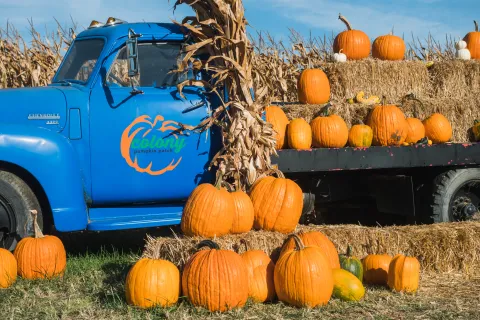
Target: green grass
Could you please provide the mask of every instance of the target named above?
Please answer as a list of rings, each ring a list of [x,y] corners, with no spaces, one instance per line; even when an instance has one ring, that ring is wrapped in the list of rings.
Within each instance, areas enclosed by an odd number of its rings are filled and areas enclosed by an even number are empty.
[[[467,277],[455,274],[430,276],[422,275],[421,288],[416,295],[405,295],[393,293],[384,288],[368,288],[364,301],[357,303],[348,303],[333,299],[327,306],[310,310],[289,307],[279,303],[262,305],[250,303],[243,309],[222,314],[211,313],[202,309],[195,308],[183,297],[175,307],[165,309],[159,308],[148,311],[144,311],[127,305],[124,296],[124,280],[134,258],[133,254],[100,251],[100,253],[69,256],[67,270],[63,279],[31,281],[20,279],[9,289],[0,290],[0,313],[4,319],[85,319],[92,320],[115,319],[201,319],[205,318],[218,319],[434,319],[480,319],[480,300],[478,294],[480,290],[480,277]]]

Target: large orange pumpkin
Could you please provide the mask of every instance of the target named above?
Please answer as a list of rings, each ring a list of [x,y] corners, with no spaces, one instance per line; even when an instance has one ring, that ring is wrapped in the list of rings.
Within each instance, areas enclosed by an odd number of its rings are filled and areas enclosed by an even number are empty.
[[[302,232],[302,231],[298,233],[298,236],[306,246],[312,246],[319,247],[325,255],[332,269],[336,268],[340,268],[340,264],[338,252],[335,246],[327,236],[322,233],[318,231]],[[285,253],[295,249],[295,240],[289,237],[283,245],[279,256],[285,255]]]
[[[166,260],[156,259],[142,258],[134,264],[134,265],[129,271],[126,278],[125,291],[127,303],[142,308],[149,308],[159,306],[166,307],[175,304],[178,300],[180,292],[180,273],[177,267],[172,263]]]
[[[234,202],[234,217],[232,225],[230,232],[234,234],[239,233],[244,233],[249,231],[252,229],[254,221],[254,211],[253,204],[249,196],[244,192],[239,190],[230,194],[232,195]]]
[[[446,117],[439,113],[434,113],[422,122],[425,129],[425,134],[428,139],[432,140],[433,143],[445,143],[451,140],[452,134],[452,127],[449,121]]]
[[[295,119],[290,122],[287,128],[288,146],[293,149],[301,150],[310,149],[312,142],[312,131],[309,123],[302,118],[298,119]]]
[[[246,265],[249,279],[249,296],[253,301],[258,302],[273,301],[275,297],[274,277],[274,271],[275,265],[271,258],[262,250],[249,250],[245,240],[241,241],[245,244],[245,252],[241,254],[241,256]]]
[[[379,146],[395,146],[402,145],[406,138],[408,131],[408,125],[404,114],[396,105],[387,105],[384,103],[381,105],[377,105],[369,115],[368,124],[373,130],[373,144]]]
[[[473,59],[480,59],[480,34],[477,22],[475,21],[474,20],[475,30],[476,31],[470,32],[462,39],[467,43],[467,48],[470,52],[472,60]]]
[[[406,120],[408,124],[408,129],[406,138],[405,142],[409,143],[409,144],[413,143],[417,143],[420,140],[425,137],[425,128],[422,122],[422,121],[417,118],[407,118]]]
[[[330,98],[330,86],[329,79],[323,71],[319,69],[306,69],[301,72],[297,85],[299,101],[303,104],[323,104],[328,102]]]
[[[403,60],[404,58],[406,47],[403,39],[397,36],[392,34],[388,35],[383,35],[376,38],[372,46],[372,57],[382,60],[389,60],[393,61],[398,60]]]
[[[363,275],[363,281],[368,284],[383,285],[387,285],[388,277],[388,273],[389,267],[392,257],[386,254],[381,255],[373,254],[365,257],[362,262],[364,274]]]
[[[333,114],[329,115],[329,106],[327,106],[321,115],[317,117],[311,121],[312,135],[312,142],[314,147],[333,148],[341,148],[345,146],[348,140],[349,131],[347,126],[344,120],[340,116]]]
[[[37,223],[37,210],[30,210],[32,216],[34,233],[34,237],[28,237],[24,238],[17,244],[14,253],[18,266],[18,275],[26,279],[49,279],[58,276],[63,276],[66,266],[66,252],[63,243],[58,237],[50,235],[44,235]]]
[[[11,286],[16,280],[17,276],[17,262],[13,254],[9,251],[0,247],[0,288],[7,288]]]
[[[293,231],[297,225],[301,216],[303,205],[303,194],[301,189],[294,181],[285,178],[280,171],[275,171],[278,177],[269,176],[261,178],[254,184],[251,190],[250,195],[253,203],[255,216],[254,229],[261,229],[269,231],[275,231],[283,233],[289,233]]]
[[[273,128],[276,133],[276,149],[280,150],[286,146],[286,129],[289,122],[288,118],[284,112],[280,107],[276,106],[268,106],[265,108],[266,116],[266,121],[272,124]]]
[[[392,260],[389,266],[388,279],[388,286],[392,289],[399,292],[406,292],[413,293],[417,291],[419,285],[420,273],[420,265],[418,260],[414,257],[407,257],[398,253]]]
[[[346,18],[339,14],[339,19],[346,24],[347,30],[342,32],[337,35],[334,41],[333,45],[333,49],[335,53],[342,51],[347,57],[347,59],[352,60],[358,60],[363,59],[368,57],[370,53],[371,45],[369,37],[362,31],[358,30],[353,30],[350,23],[348,22]]]
[[[356,124],[351,127],[351,128],[349,132],[348,141],[349,146],[354,147],[370,147],[372,143],[373,136],[373,132],[371,128],[367,125],[363,124]]]
[[[239,308],[244,306],[248,298],[249,287],[247,268],[243,259],[236,253],[230,250],[222,250],[215,242],[208,240],[203,240],[198,246],[199,250],[202,247],[206,246],[210,249],[197,251],[185,265],[182,276],[182,292],[194,306],[198,306],[203,307],[211,311],[226,311],[235,308]]]
[[[300,238],[296,235],[292,235],[295,242],[295,249],[287,252],[279,258],[276,264],[274,274],[274,279],[275,289],[279,300],[294,306],[315,308],[314,307],[327,304],[332,295],[334,284],[332,270],[328,261],[321,249],[315,246],[305,246]]]
[[[221,187],[218,181],[216,186],[206,183],[201,184],[195,188],[189,197],[185,205],[181,221],[181,229],[184,234],[188,236],[199,236],[211,238],[228,234],[231,230],[234,219],[235,206],[233,197],[227,190]]]

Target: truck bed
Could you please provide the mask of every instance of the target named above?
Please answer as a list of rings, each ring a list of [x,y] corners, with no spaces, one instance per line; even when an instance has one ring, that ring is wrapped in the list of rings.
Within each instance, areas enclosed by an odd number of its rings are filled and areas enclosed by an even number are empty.
[[[347,147],[343,148],[323,148],[304,150],[299,150],[287,149],[278,151],[279,157],[272,157],[272,163],[277,164],[280,170],[286,173],[317,172],[349,170],[386,169],[403,168],[467,166],[480,165],[480,143],[446,143],[448,144],[426,145],[419,145],[392,147],[380,147],[358,148]]]

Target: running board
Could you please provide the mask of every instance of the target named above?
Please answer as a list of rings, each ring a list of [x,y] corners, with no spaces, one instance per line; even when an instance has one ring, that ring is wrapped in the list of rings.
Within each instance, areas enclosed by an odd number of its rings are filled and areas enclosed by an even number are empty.
[[[167,226],[176,225],[180,224],[183,208],[183,206],[141,206],[137,207],[100,208],[89,208],[89,222],[87,228],[88,230],[97,231],[119,230]]]

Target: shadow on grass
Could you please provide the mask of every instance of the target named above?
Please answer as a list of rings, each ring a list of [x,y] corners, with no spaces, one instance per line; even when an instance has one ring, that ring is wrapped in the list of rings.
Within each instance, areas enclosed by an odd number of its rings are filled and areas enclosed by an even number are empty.
[[[125,281],[128,273],[134,262],[129,263],[127,262],[118,262],[110,262],[105,264],[101,267],[106,276],[103,281],[102,289],[98,292],[97,296],[103,306],[117,308],[120,306],[126,306],[125,291]]]

